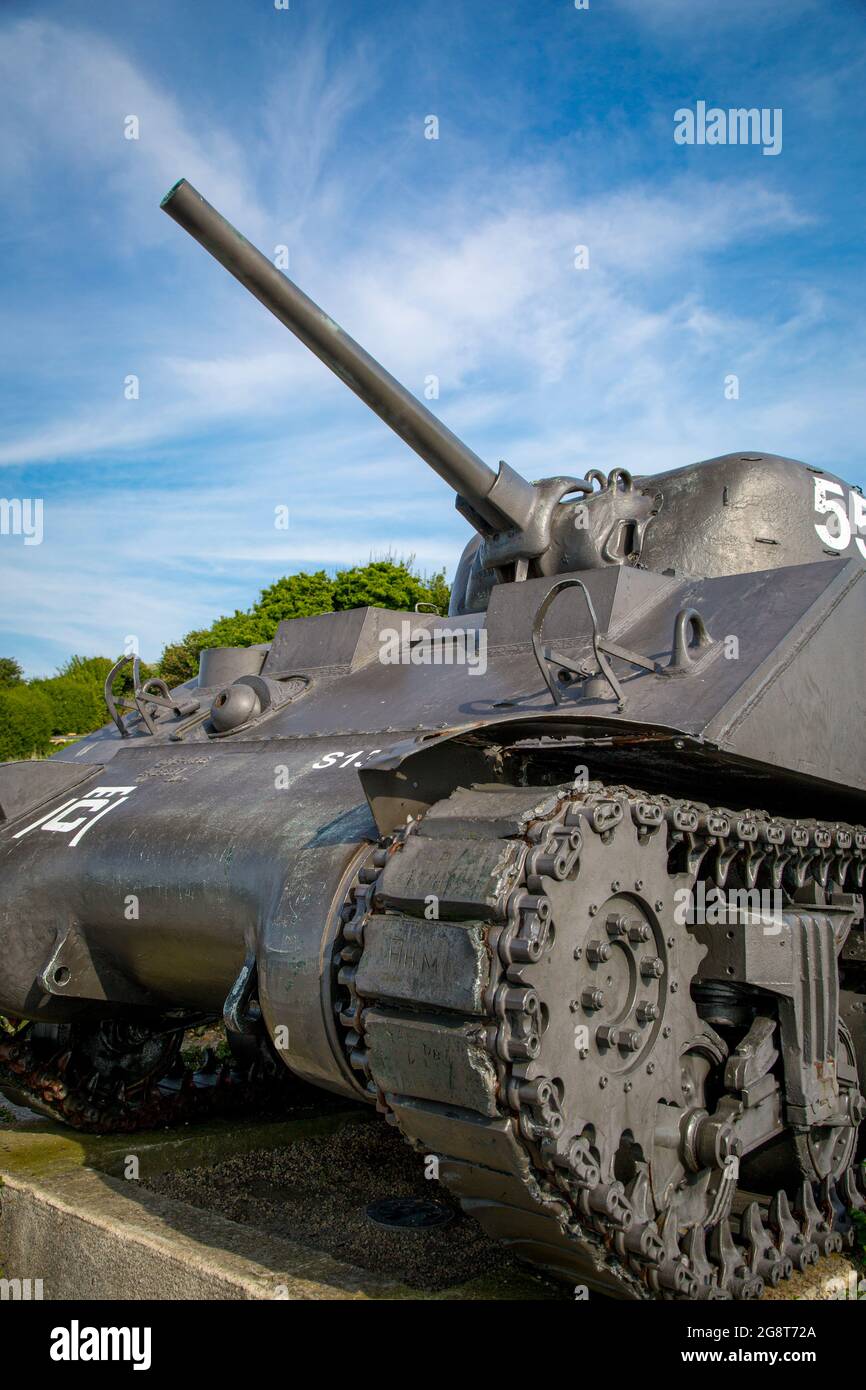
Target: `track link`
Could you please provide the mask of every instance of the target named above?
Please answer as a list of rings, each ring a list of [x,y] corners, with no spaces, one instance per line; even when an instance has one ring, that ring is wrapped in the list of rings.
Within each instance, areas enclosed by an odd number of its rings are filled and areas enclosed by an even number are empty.
[[[724,1063],[724,1044],[685,1001],[703,951],[684,926],[670,931],[666,918],[675,886],[763,884],[793,892],[807,884],[862,893],[866,834],[861,828],[785,821],[590,783],[587,788],[463,788],[377,846],[342,911],[337,1007],[349,1059],[388,1118],[417,1150],[437,1158],[439,1177],[483,1227],[537,1267],[618,1298],[749,1298],[852,1240],[852,1211],[866,1206],[852,1166],[818,1184],[803,1177],[795,1191],[751,1192],[737,1187],[738,1153],[723,1125],[705,1127],[701,1088],[711,1062]],[[583,1124],[576,1128],[561,1076],[546,1069],[553,1026],[550,1004],[558,983],[545,963],[554,958],[562,974],[572,957],[583,974],[614,959],[621,976],[615,1019],[597,1028],[592,1058],[575,1030],[577,1057],[586,1068],[599,1060],[594,1097],[581,1099]],[[669,1091],[679,1058],[685,1087],[694,1084],[695,1158],[688,1172],[668,1162],[664,1189],[653,1173],[665,1164],[664,1149],[622,1151],[634,1115],[645,1121],[650,1098]],[[586,892],[590,926],[567,957],[551,943],[565,929],[558,906],[568,885]],[[601,986],[587,984],[567,1007],[582,1020],[605,1008]],[[650,881],[661,856],[666,882]],[[641,1113],[630,1090],[648,1097]]]

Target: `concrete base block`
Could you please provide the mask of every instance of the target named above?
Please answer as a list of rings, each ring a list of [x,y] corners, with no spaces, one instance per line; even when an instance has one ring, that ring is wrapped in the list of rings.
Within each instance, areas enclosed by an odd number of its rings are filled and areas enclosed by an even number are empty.
[[[140,1189],[130,1190],[130,1183],[85,1168],[48,1178],[8,1175],[3,1180],[0,1230],[5,1278],[41,1280],[44,1299],[133,1299],[186,1300],[339,1299],[400,1297],[400,1290],[361,1271],[283,1240],[274,1239],[214,1215]]]
[[[125,1174],[134,1155],[140,1177],[188,1166],[214,1165],[227,1158],[280,1147],[311,1135],[327,1135],[347,1124],[364,1124],[371,1118],[367,1111],[353,1111],[235,1128],[226,1122],[184,1130],[99,1138],[77,1134],[43,1120],[0,1126],[0,1279],[0,1297],[40,1297],[49,1300],[447,1300],[547,1300],[568,1295],[531,1275],[497,1273],[434,1292],[385,1278],[304,1245],[152,1191]],[[858,1297],[860,1279],[850,1259],[836,1255],[767,1294],[774,1299],[832,1299]]]

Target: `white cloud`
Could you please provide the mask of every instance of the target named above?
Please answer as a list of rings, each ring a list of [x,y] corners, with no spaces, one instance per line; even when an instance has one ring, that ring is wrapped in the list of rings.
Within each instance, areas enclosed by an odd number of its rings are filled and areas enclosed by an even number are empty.
[[[803,201],[749,179],[638,182],[602,195],[576,196],[556,171],[511,166],[488,173],[486,197],[478,198],[478,167],[468,167],[437,203],[365,198],[359,218],[351,198],[384,184],[382,150],[356,141],[351,158],[337,159],[340,134],[376,73],[362,53],[336,68],[313,40],[294,56],[284,81],[263,96],[258,139],[249,146],[197,106],[184,108],[107,40],[32,20],[0,32],[0,116],[11,135],[0,149],[0,179],[21,180],[20,227],[46,192],[45,161],[62,160],[89,179],[95,231],[91,262],[110,261],[122,313],[98,283],[73,307],[37,301],[19,350],[41,369],[40,343],[61,339],[74,354],[82,306],[111,332],[76,364],[75,389],[47,395],[38,417],[0,444],[0,464],[64,464],[47,478],[100,475],[85,500],[71,500],[68,486],[46,491],[46,541],[26,552],[0,544],[0,585],[22,601],[0,615],[7,633],[31,632],[40,649],[115,652],[127,631],[138,631],[145,654],[223,611],[249,604],[261,584],[292,568],[364,562],[373,551],[413,551],[424,567],[453,566],[468,532],[443,485],[268,315],[156,210],[157,195],[182,172],[266,251],[278,237],[291,242],[293,274],[358,339],[419,396],[429,373],[441,378],[437,413],[492,465],[503,456],[531,478],[621,465],[649,474],[735,448],[756,447],[827,463],[859,456],[861,429],[854,411],[866,365],[858,334],[826,287],[794,285],[758,307],[738,280],[737,258],[759,246],[772,269],[776,245],[813,227]],[[125,237],[141,254],[118,281],[115,247]],[[143,383],[139,402],[120,400],[122,375],[134,369]],[[273,507],[285,502],[292,511],[292,529],[283,536],[273,529]],[[141,116],[142,141],[123,141],[123,115]],[[740,401],[725,401],[722,381],[729,371],[741,375]],[[142,255],[155,270],[145,293],[135,277]],[[590,269],[573,267],[577,244],[590,247]],[[658,15],[669,20],[679,7],[663,0]]]
[[[236,140],[221,127],[185,116],[176,100],[149,80],[115,45],[93,33],[38,19],[9,25],[0,36],[0,110],[4,132],[0,169],[13,178],[21,196],[38,181],[48,142],[52,158],[87,179],[93,216],[119,202],[125,213],[125,231],[139,241],[165,236],[161,223],[144,215],[152,209],[154,195],[160,196],[181,174],[204,185],[230,218],[243,216],[255,235],[265,226],[246,170],[243,152]],[[128,115],[139,118],[139,140],[125,139],[123,126]]]

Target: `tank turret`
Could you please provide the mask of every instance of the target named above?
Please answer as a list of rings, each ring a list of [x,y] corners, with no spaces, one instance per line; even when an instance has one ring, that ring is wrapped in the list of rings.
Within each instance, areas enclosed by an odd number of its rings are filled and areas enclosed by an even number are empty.
[[[298,1079],[382,1110],[417,1152],[438,1157],[438,1179],[484,1229],[537,1268],[617,1299],[750,1298],[852,1240],[854,1214],[866,1208],[861,1176],[866,1060],[866,758],[862,736],[866,515],[862,495],[822,469],[766,453],[732,454],[646,478],[620,468],[529,483],[505,463],[494,473],[182,180],[163,206],[446,480],[476,531],[457,570],[450,617],[368,608],[283,620],[267,643],[204,652],[197,679],[173,692],[132,663],[133,697],[106,696],[112,722],[46,760],[0,765],[0,1014],[19,1023],[0,1043],[0,1085],[72,1125],[126,1131],[258,1106],[263,1090],[284,1111],[294,1104]],[[185,1077],[178,1056],[185,1028],[222,1020],[234,1061]]]
[[[736,454],[646,478],[619,467],[606,474],[593,468],[582,478],[558,476],[530,483],[503,460],[495,472],[212,207],[184,178],[165,195],[161,207],[223,265],[424,460],[457,494],[457,507],[479,533],[466,547],[453,588],[452,613],[459,614],[486,609],[491,589],[499,583],[625,564],[676,574],[722,574],[767,569],[845,552],[866,559],[866,511],[861,497],[825,471],[763,453]],[[854,523],[840,528],[837,513],[850,510]],[[825,515],[836,529],[820,524]]]

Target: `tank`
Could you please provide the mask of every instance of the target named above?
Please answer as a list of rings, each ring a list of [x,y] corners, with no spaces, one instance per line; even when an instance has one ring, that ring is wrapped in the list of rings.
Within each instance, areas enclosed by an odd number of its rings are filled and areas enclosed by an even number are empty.
[[[77,1126],[126,1129],[248,1102],[261,1089],[286,1108],[309,1085],[375,1107],[435,1169],[464,1210],[521,1259],[568,1282],[620,1299],[748,1299],[852,1240],[853,1213],[866,1207],[858,1144],[866,1069],[866,984],[863,684],[866,506],[860,492],[820,468],[755,450],[643,477],[624,468],[529,482],[504,461],[495,470],[468,448],[220,216],[185,180],[163,199],[163,209],[270,310],[442,478],[471,529],[447,614],[360,609],[282,622],[270,645],[203,651],[198,677],[175,691],[133,673],[135,696],[118,703],[106,684],[107,726],[47,760],[0,766],[0,1011],[19,1023],[2,1047],[4,1085]],[[184,1029],[222,1018],[236,1061],[189,1075],[177,1063]]]

